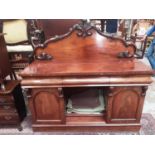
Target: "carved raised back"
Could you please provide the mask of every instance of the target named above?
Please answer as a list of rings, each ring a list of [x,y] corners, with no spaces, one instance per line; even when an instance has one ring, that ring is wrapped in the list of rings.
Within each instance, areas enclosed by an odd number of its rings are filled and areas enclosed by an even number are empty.
[[[70,30],[68,33],[61,36],[57,36],[46,41],[45,41],[44,45],[39,45],[35,50],[35,55],[38,55],[44,52],[52,56],[53,56],[53,62],[102,62],[108,59],[115,59],[120,61],[120,58],[118,58],[119,53],[124,52],[129,52],[129,55],[133,56],[135,51],[135,47],[133,44],[127,45],[125,41],[119,38],[115,38],[110,36],[105,35],[93,26],[88,23],[84,23],[83,25],[76,25],[72,28]]]
[[[36,60],[26,68],[24,70],[21,74],[22,77],[39,77],[62,76],[78,76],[99,75],[119,75],[148,74],[148,72],[152,74],[152,71],[142,63],[138,62],[134,59],[134,53],[136,49],[134,44],[130,44],[128,45],[125,41],[120,38],[115,38],[111,36],[106,36],[95,27],[88,23],[78,24],[73,26],[68,33],[60,36],[57,36],[46,41],[42,44],[35,48],[34,57],[40,60]]]

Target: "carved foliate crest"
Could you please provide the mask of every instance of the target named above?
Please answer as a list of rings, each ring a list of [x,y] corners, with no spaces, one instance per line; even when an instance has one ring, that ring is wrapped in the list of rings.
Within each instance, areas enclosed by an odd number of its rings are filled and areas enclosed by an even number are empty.
[[[95,26],[91,23],[86,21],[88,20],[81,20],[83,21],[79,24],[76,24],[74,27],[74,29],[79,31],[77,34],[78,36],[85,37],[92,35],[92,33],[88,30],[93,29],[91,28]]]

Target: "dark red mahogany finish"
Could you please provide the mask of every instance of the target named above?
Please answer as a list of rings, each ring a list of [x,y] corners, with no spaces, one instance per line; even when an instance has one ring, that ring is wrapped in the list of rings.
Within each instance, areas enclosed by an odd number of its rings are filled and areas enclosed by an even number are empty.
[[[57,36],[46,41],[43,45],[39,45],[35,50],[34,57],[42,59],[43,60],[36,60],[26,68],[21,74],[23,78],[22,84],[24,88],[28,88],[29,105],[32,115],[32,126],[34,131],[96,131],[111,130],[115,131],[117,130],[122,131],[126,130],[131,131],[138,131],[140,128],[140,120],[142,112],[145,94],[148,85],[152,82],[150,77],[153,73],[152,70],[141,62],[135,60],[134,55],[136,49],[133,43],[127,44],[124,40],[110,36],[106,36],[92,25],[84,21],[83,23],[73,26],[68,33],[60,36]],[[99,115],[90,115],[68,114],[66,112],[66,97],[63,90],[69,87],[76,89],[76,87],[100,87],[104,92],[104,96],[106,103],[106,109],[104,113]],[[47,60],[49,56],[53,57],[49,60]]]

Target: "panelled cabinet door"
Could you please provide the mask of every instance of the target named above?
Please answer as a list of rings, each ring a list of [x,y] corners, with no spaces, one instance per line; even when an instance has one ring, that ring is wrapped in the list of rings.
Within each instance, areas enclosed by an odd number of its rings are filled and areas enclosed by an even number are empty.
[[[46,123],[51,124],[60,124],[65,123],[65,113],[63,95],[62,97],[61,89],[57,88],[44,88],[42,89],[32,89],[31,95],[32,95],[30,99],[29,98],[29,103],[30,109],[32,113],[32,115],[33,123],[46,124]]]
[[[141,117],[143,105],[144,100],[145,92],[147,88],[145,87],[133,87],[129,86],[131,87],[111,87],[109,88],[109,92],[107,96],[107,122],[110,123],[139,123]]]

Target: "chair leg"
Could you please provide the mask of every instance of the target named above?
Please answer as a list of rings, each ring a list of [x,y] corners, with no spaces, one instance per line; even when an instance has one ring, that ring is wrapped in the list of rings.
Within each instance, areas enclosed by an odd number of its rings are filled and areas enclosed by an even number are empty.
[[[10,75],[11,80],[13,80],[13,76],[11,72]]]
[[[23,128],[20,124],[18,127],[18,131],[22,131],[23,129]]]
[[[14,77],[15,80],[17,80],[17,77],[14,71],[12,73]]]
[[[143,59],[145,53],[147,41],[147,38],[146,38],[143,43],[142,56]]]
[[[12,71],[12,73],[10,75],[11,80],[17,80],[17,77],[14,71]]]

